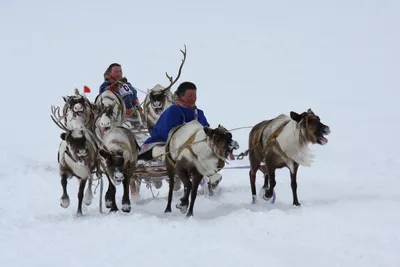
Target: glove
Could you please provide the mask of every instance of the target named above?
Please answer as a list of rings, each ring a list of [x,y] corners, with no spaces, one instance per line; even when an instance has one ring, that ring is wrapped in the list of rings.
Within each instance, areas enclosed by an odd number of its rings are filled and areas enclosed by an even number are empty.
[[[127,78],[125,77],[123,77],[118,80],[123,83],[127,83]]]
[[[125,117],[129,117],[132,116],[135,111],[134,109],[127,109],[125,115],[127,116]]]
[[[143,110],[141,106],[139,105],[138,105],[134,107],[140,114],[143,114]]]

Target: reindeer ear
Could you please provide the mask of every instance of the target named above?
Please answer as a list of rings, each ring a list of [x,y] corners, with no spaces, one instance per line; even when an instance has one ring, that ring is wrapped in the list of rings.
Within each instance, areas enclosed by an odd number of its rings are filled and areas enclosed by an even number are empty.
[[[107,151],[105,149],[101,149],[100,148],[99,153],[102,157],[107,159],[108,158],[112,155]]]
[[[300,115],[297,113],[293,111],[291,111],[290,114],[290,116],[294,121],[299,122],[300,122],[302,118],[301,115]]]
[[[65,141],[67,136],[67,133],[63,132],[63,134],[62,132],[60,136],[61,138],[61,139]]]
[[[206,135],[211,137],[212,136],[214,132],[213,129],[212,129],[209,127],[205,126],[204,128],[203,126],[203,129],[206,134]]]
[[[66,102],[68,102],[70,98],[70,96],[62,96],[63,100]]]

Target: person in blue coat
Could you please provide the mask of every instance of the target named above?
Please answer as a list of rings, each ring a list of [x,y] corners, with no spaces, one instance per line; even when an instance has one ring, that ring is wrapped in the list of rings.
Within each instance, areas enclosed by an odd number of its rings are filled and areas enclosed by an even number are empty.
[[[139,100],[137,96],[137,91],[127,79],[123,75],[122,68],[120,64],[116,63],[112,63],[107,69],[104,74],[104,82],[100,85],[99,90],[99,94],[103,93],[106,90],[110,90],[120,95],[123,99],[125,104],[126,110],[126,116],[131,116],[137,109],[141,115],[143,113]]]
[[[196,95],[197,88],[195,84],[191,82],[183,82],[178,87],[175,93],[176,98],[175,102],[162,113],[152,130],[151,135],[143,144],[139,158],[145,160],[151,160],[155,157],[159,156],[163,150],[168,137],[169,131],[176,126],[189,122],[196,119],[204,126],[210,126],[202,110],[197,108],[195,104],[197,99],[197,93]]]
[[[197,88],[194,83],[185,81],[179,85],[175,93],[177,98],[173,104],[162,113],[152,130],[151,135],[144,143],[139,154],[138,159],[147,161],[152,160],[157,157],[162,156],[165,152],[165,144],[171,129],[177,126],[194,120],[197,118],[198,122],[204,126],[210,126],[204,114],[203,110],[197,108],[195,104],[197,99]],[[217,173],[209,177],[210,181],[211,189],[215,189],[223,177],[218,173]],[[202,183],[206,182],[203,178]]]

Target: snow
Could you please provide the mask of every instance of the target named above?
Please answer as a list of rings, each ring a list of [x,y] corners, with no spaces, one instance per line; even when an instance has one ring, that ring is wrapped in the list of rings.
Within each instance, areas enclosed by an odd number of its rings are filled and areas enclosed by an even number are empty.
[[[39,0],[35,1],[4,1],[0,6],[2,92],[0,146],[0,263],[4,267],[25,266],[97,266],[262,266],[375,266],[400,266],[399,163],[399,117],[397,112],[400,64],[399,1],[364,1],[360,0],[324,1],[309,0],[303,1],[80,1],[74,0],[63,2]],[[97,191],[90,206],[83,206],[84,217],[76,217],[77,199],[77,179],[69,180],[68,191],[72,202],[67,210],[60,207],[61,185],[56,162],[61,130],[50,120],[50,106],[63,104],[62,96],[71,95],[76,86],[82,93],[84,84],[91,88],[90,99],[94,100],[106,67],[113,62],[120,62],[127,77],[135,87],[145,90],[157,84],[167,85],[166,71],[175,78],[181,59],[180,51],[186,43],[187,57],[180,81],[191,80],[198,86],[198,106],[203,109],[212,126],[223,125],[228,128],[247,126],[292,110],[298,112],[311,108],[332,131],[327,145],[312,147],[317,157],[311,168],[299,168],[298,194],[301,207],[293,208],[288,169],[277,170],[277,199],[274,205],[260,201],[252,206],[248,169],[222,170],[221,193],[213,197],[197,196],[193,218],[188,220],[174,207],[172,214],[165,215],[167,184],[160,189],[159,199],[153,199],[149,190],[142,186],[142,199],[132,206],[132,213],[99,214]],[[234,138],[241,144],[240,152],[246,149],[249,129],[234,130]],[[122,186],[117,191],[117,205],[121,208]],[[261,189],[263,180],[260,172],[257,176],[257,190]],[[227,166],[248,165],[248,158]],[[174,205],[181,195],[177,192],[174,196]]]

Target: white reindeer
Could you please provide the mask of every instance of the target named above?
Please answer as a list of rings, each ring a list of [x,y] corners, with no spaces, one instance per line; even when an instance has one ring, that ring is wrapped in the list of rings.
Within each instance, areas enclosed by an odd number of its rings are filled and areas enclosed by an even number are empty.
[[[116,186],[122,183],[124,191],[122,199],[122,210],[125,212],[131,212],[131,203],[129,197],[129,190],[131,185],[133,185],[132,195],[134,196],[138,192],[138,188],[136,188],[136,181],[133,181],[133,173],[136,167],[139,149],[139,145],[137,143],[134,135],[130,130],[120,126],[116,126],[107,131],[103,137],[102,148],[98,151],[102,158],[101,161],[102,170],[106,175],[109,181],[109,186],[105,196],[106,207],[110,208],[110,212],[118,210],[115,199],[116,190]]]
[[[172,92],[170,90],[172,87],[178,80],[181,74],[183,65],[184,65],[186,58],[186,44],[185,46],[185,51],[179,50],[182,52],[183,56],[182,62],[179,68],[178,73],[176,78],[174,79],[166,73],[166,75],[170,83],[167,87],[163,87],[162,85],[158,84],[151,89],[147,91],[147,94],[143,104],[145,121],[149,133],[151,133],[152,129],[158,120],[160,116],[174,101]]]

